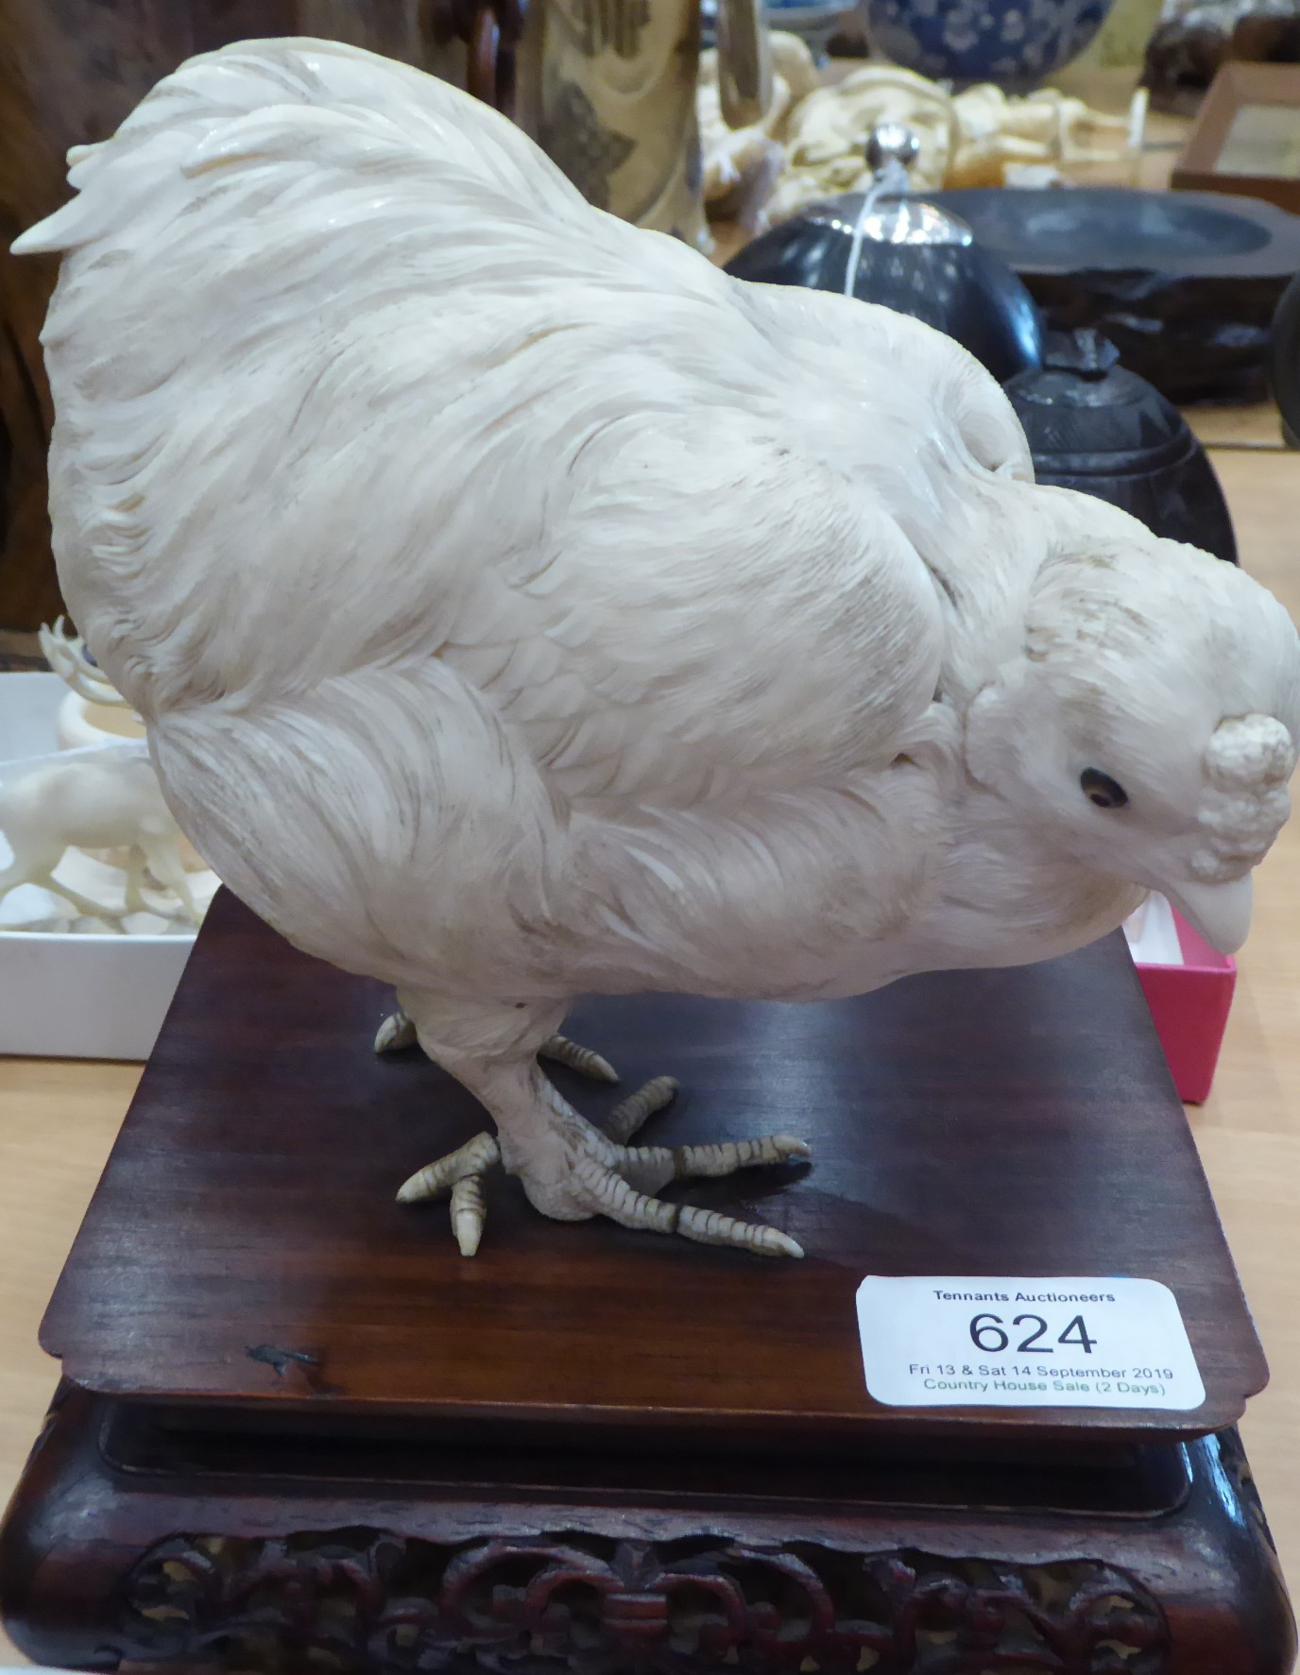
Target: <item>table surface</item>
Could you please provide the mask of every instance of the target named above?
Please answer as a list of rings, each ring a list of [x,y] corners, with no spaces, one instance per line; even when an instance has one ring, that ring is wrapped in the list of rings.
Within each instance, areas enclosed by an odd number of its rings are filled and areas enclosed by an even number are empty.
[[[1300,1596],[1300,1321],[1295,1305],[1295,1229],[1300,1217],[1300,820],[1295,820],[1257,876],[1255,927],[1240,961],[1240,979],[1214,1093],[1206,1106],[1190,1112],[1193,1129],[1272,1369],[1272,1384],[1250,1406],[1242,1428],[1294,1596]],[[42,1314],[140,1076],[140,1066],[63,1061],[0,1060],[0,1483],[13,1483],[38,1431],[57,1372],[36,1341]],[[1244,566],[1300,616],[1300,455],[1282,450],[1276,412],[1259,409],[1196,412],[1192,423],[1211,449],[1234,518]],[[1176,149],[1168,139],[1144,171],[1143,184],[1158,184]],[[24,1662],[0,1634],[0,1654]]]
[[[466,1427],[500,1427],[516,1443],[526,1425],[570,1447],[617,1430],[639,1447],[691,1436],[765,1456],[832,1452],[925,1432],[965,1440],[1195,1436],[1235,1423],[1267,1373],[1185,1120],[1121,935],[1042,966],[919,975],[867,997],[815,1006],[745,1004],[656,995],[580,1002],[566,1028],[608,1054],[633,1087],[668,1066],[683,1090],[647,1138],[671,1147],[790,1130],[811,1142],[812,1170],[768,1169],[672,1189],[708,1207],[774,1223],[805,1246],[805,1260],[779,1263],[630,1232],[603,1221],[555,1226],[534,1213],[514,1182],[490,1181],[488,1236],[472,1263],[455,1252],[444,1206],[400,1207],[392,1191],[431,1152],[465,1144],[484,1124],[477,1102],[418,1052],[378,1060],[369,1045],[391,999],[380,985],[336,972],[292,949],[229,895],[212,908],[132,1110],[46,1317],[41,1339],[76,1383],[99,1394],[255,1408],[260,1421],[293,1425],[290,1410]],[[1140,1276],[1166,1283],[1177,1297],[1207,1391],[1194,1412],[913,1409],[880,1406],[865,1390],[854,1295],[866,1274]],[[557,1084],[594,1116],[619,1097],[558,1071]]]

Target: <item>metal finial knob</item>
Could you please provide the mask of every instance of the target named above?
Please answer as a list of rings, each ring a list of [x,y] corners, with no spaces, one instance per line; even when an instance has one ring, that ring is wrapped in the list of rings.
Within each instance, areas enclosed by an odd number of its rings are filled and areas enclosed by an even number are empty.
[[[1120,352],[1111,341],[1093,328],[1083,328],[1067,334],[1054,334],[1045,345],[1042,365],[1049,370],[1070,371],[1090,380],[1101,380],[1121,360]]]
[[[897,163],[907,170],[916,161],[920,151],[920,141],[914,130],[901,122],[889,121],[878,125],[868,136],[866,147],[866,160],[873,173],[878,173],[890,163]]]

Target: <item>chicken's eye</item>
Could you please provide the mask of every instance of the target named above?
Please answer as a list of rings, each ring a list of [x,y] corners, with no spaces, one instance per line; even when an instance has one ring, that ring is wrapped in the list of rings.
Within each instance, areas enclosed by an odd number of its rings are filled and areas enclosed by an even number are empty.
[[[1080,774],[1080,784],[1083,791],[1092,803],[1101,808],[1113,809],[1125,806],[1129,800],[1127,793],[1114,779],[1099,770],[1088,768]]]

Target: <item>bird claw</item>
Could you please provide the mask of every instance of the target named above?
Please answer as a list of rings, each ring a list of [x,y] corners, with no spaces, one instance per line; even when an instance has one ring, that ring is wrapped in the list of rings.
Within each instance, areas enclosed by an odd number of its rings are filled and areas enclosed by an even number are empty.
[[[610,1167],[589,1156],[579,1159],[574,1175],[583,1199],[592,1210],[630,1228],[678,1234],[696,1242],[741,1248],[760,1255],[801,1258],[805,1253],[796,1240],[768,1225],[743,1222],[718,1212],[663,1201],[634,1187],[617,1166]],[[783,1161],[786,1156],[809,1156],[806,1146],[801,1154],[788,1153],[769,1161]],[[772,1140],[749,1144],[770,1147]]]
[[[377,1032],[374,1041],[374,1052],[379,1056],[407,1049],[417,1044],[417,1032],[414,1022],[399,1008],[383,1020]]]
[[[486,1220],[486,1204],[482,1175],[477,1173],[463,1176],[451,1189],[450,1217],[453,1233],[462,1257],[473,1257],[477,1252]]]
[[[450,1192],[452,1229],[462,1256],[473,1256],[477,1252],[486,1220],[486,1203],[482,1183],[482,1177],[501,1163],[500,1151],[496,1138],[483,1130],[457,1150],[423,1167],[403,1183],[396,1196],[399,1203],[412,1203],[435,1199]]]
[[[626,1146],[647,1119],[670,1104],[679,1086],[672,1077],[658,1077],[618,1104],[606,1122],[604,1136],[593,1133],[591,1150],[578,1153],[572,1180],[573,1209],[580,1214],[602,1215],[631,1228],[679,1234],[694,1241],[744,1249],[760,1255],[802,1257],[804,1252],[795,1240],[771,1226],[743,1222],[720,1213],[660,1200],[653,1194],[670,1180],[722,1177],[739,1169],[808,1159],[811,1153],[807,1143],[791,1135],[675,1148]],[[407,1204],[439,1198],[449,1193],[452,1229],[462,1256],[476,1254],[487,1217],[483,1177],[502,1162],[497,1140],[484,1130],[455,1151],[415,1172],[398,1191],[398,1201]]]
[[[539,1057],[561,1064],[590,1079],[617,1085],[620,1079],[616,1070],[602,1055],[577,1043],[562,1035],[557,1034],[550,1037],[539,1050]]]

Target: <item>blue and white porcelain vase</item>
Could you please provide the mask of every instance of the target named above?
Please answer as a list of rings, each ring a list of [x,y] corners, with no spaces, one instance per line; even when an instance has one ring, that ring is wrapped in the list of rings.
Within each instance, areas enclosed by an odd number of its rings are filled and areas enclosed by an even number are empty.
[[[988,81],[1010,88],[1026,88],[1042,83],[1087,48],[1105,20],[1114,0],[864,0],[868,29],[873,48],[898,64],[933,78],[965,84]]]

